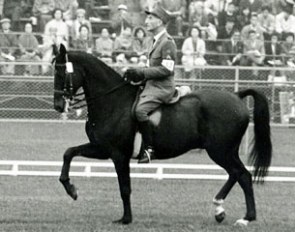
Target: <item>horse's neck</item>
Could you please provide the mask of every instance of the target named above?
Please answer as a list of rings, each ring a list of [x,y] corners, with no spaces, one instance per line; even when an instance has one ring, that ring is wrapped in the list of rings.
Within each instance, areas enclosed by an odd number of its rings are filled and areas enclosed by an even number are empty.
[[[113,91],[109,93],[107,92],[111,89],[105,89],[103,94],[97,91],[90,91],[89,87],[85,87],[84,91],[85,91],[86,100],[88,109],[88,116],[90,121],[100,122],[102,123],[107,120],[111,117],[113,118],[118,117],[118,121],[120,116],[120,115],[128,113],[131,117],[131,109],[137,93],[137,88],[128,84],[124,85],[118,84],[119,87]],[[107,88],[117,88],[111,86]]]

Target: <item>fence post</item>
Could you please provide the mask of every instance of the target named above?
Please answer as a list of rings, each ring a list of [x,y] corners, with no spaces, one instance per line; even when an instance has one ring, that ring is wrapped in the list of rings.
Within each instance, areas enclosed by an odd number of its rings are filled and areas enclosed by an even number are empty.
[[[239,70],[237,65],[235,68],[235,80],[234,87],[234,91],[237,92],[239,91]]]

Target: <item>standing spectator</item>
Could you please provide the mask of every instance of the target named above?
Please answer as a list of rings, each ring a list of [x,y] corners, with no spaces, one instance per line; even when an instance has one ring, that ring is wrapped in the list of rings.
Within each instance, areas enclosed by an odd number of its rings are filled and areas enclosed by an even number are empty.
[[[52,13],[55,8],[55,0],[35,0],[34,3],[32,11],[34,17],[35,15],[38,27],[38,31],[40,32],[43,32],[46,24],[48,22],[52,19]]]
[[[235,22],[236,22],[237,18],[235,10],[235,5],[233,3],[229,3],[229,4],[226,11],[224,10],[220,12],[219,11],[218,18],[218,23],[219,27],[224,27],[228,19],[229,20]]]
[[[161,3],[163,8],[168,12],[171,18],[171,19],[167,26],[167,30],[169,34],[174,35],[182,36],[183,34],[183,21],[185,20],[186,16],[186,0],[161,0],[160,3]]]
[[[280,33],[282,36],[283,37],[284,37],[286,33],[295,33],[295,16],[290,12],[292,12],[291,9],[286,9],[280,13],[276,16],[276,24],[275,26],[276,32]]]
[[[242,40],[245,40],[249,39],[250,31],[255,31],[258,39],[263,41],[264,40],[263,33],[263,29],[258,22],[258,16],[256,12],[252,12],[251,15],[250,24],[243,27],[242,32],[241,30]]]
[[[39,44],[37,39],[33,33],[32,34],[33,29],[32,24],[28,23],[25,26],[25,33],[20,35],[19,40],[19,45],[21,53],[20,61],[39,61],[41,60],[38,54],[38,48]],[[39,66],[37,65],[26,65],[25,68],[25,74],[28,74],[35,75],[39,74]]]
[[[78,4],[77,0],[55,0],[55,8],[57,9],[61,9],[63,12],[63,17],[65,21],[69,20],[73,20],[77,9],[79,4]]]
[[[92,28],[91,23],[90,21],[86,19],[86,12],[85,10],[80,8],[81,9],[77,9],[76,14],[76,18],[73,22],[70,28],[71,28],[70,31],[71,38],[73,41],[77,39],[79,36],[79,30],[81,26],[82,25],[86,25],[89,29],[89,36],[93,37],[92,36]]]
[[[112,63],[113,44],[114,44],[113,40],[110,37],[110,36],[109,32],[107,28],[103,28],[101,32],[101,34],[100,38],[96,39],[96,43],[95,49],[96,47],[95,53],[100,59],[107,63]]]
[[[275,22],[275,18],[270,12],[270,7],[267,5],[263,6],[262,7],[262,11],[258,16],[258,22],[262,28],[263,29],[264,37],[267,41],[268,40],[270,39],[270,35],[274,32]]]
[[[3,18],[0,22],[1,22],[2,30],[0,34],[0,53],[1,51],[0,61],[10,62],[11,61],[15,61],[15,56],[17,51],[18,43],[17,37],[14,33],[13,35],[11,29],[10,31],[11,24],[11,20],[7,18]],[[2,66],[1,70],[3,74],[13,75],[15,71],[14,69],[14,65],[10,64],[6,64]]]
[[[74,48],[78,50],[84,51],[88,53],[92,53],[93,45],[92,38],[89,33],[89,29],[87,25],[81,25],[79,31],[79,36],[74,42]]]
[[[135,52],[136,58],[140,59],[139,58],[147,60],[148,52],[148,50],[152,44],[151,38],[147,37],[145,30],[141,27],[137,27],[134,31],[134,38],[132,48],[133,46],[133,51]]]
[[[131,28],[127,27],[121,34],[121,35],[116,38],[114,42],[114,51],[116,58],[117,62],[118,60],[121,61],[121,60],[124,62],[128,61],[134,54],[132,47],[133,41]]]
[[[45,26],[45,29],[44,34],[46,35],[50,35],[50,31],[49,33],[50,28],[56,28],[57,30],[56,34],[58,38],[56,39],[59,41],[68,41],[69,34],[68,32],[68,28],[67,24],[63,21],[63,14],[62,10],[58,9],[55,9],[53,13],[54,18],[48,22]]]
[[[245,26],[250,24],[251,13],[249,7],[245,7],[243,8],[242,8],[237,16],[237,28],[238,28],[240,32]]]
[[[255,12],[259,13],[261,11],[262,5],[262,0],[240,0],[240,8],[249,7],[249,8],[251,12]]]
[[[225,41],[223,42],[222,51],[224,54],[223,64],[226,65],[232,66],[233,65],[240,65],[241,57],[242,59],[243,49],[243,44],[241,40],[240,39],[240,33],[238,30],[234,30],[234,31],[231,37],[231,40]]]
[[[191,71],[193,71],[195,65],[204,65],[207,63],[204,57],[204,56],[206,52],[206,46],[204,40],[200,38],[200,32],[198,28],[196,27],[192,27],[189,33],[189,37],[184,40],[181,51],[183,55],[181,60],[183,65],[184,65],[184,69],[186,73],[186,77],[190,77],[191,73]]]
[[[115,36],[119,36],[126,28],[131,28],[132,30],[132,23],[128,9],[126,5],[122,4],[118,6],[118,11],[116,15],[114,15],[114,17],[112,21],[112,27],[113,31],[115,34]]]
[[[255,30],[250,30],[249,32],[248,39],[244,41],[244,52],[245,58],[242,62],[243,65],[248,66],[259,66],[263,65],[263,62],[265,57],[265,53],[264,42],[259,39],[258,40],[257,34]],[[254,72],[255,76],[257,73],[258,72]]]

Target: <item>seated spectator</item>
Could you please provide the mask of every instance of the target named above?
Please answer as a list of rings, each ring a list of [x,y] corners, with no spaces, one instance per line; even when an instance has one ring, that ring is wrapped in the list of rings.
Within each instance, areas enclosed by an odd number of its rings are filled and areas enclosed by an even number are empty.
[[[286,63],[294,56],[290,54],[290,51],[294,50],[295,46],[294,39],[294,34],[292,33],[286,33],[285,36],[284,41],[282,43],[282,49],[284,56],[284,62]]]
[[[3,18],[0,22],[1,22],[2,29],[0,35],[0,61],[10,62],[11,61],[15,61],[17,52],[18,42],[17,37],[14,33],[13,35],[11,29],[10,31],[11,24],[11,20],[7,18]],[[1,70],[2,74],[4,74],[13,75],[15,71],[14,66],[15,65],[9,64],[4,64],[6,65],[2,65]]]
[[[16,31],[20,31],[23,30],[22,25],[21,18],[30,18],[31,16],[32,8],[27,0],[21,0],[19,1],[6,1],[4,11],[6,16],[10,18],[11,20],[11,24],[12,28]]]
[[[276,32],[280,33],[282,37],[284,37],[286,33],[295,33],[295,16],[290,12],[292,12],[291,9],[286,9],[280,13],[277,16],[276,14],[275,23],[276,21],[275,28]]]
[[[77,39],[79,36],[79,30],[81,26],[82,25],[86,25],[89,29],[89,36],[92,37],[92,26],[90,21],[86,19],[86,12],[85,10],[80,8],[81,9],[77,9],[76,14],[76,18],[73,22],[70,28],[70,32],[71,38],[73,41]]]
[[[32,11],[33,15],[33,16],[37,19],[33,21],[37,21],[37,29],[39,32],[43,32],[46,24],[48,22],[52,19],[52,13],[55,8],[55,0],[35,0],[34,3]]]
[[[237,29],[232,33],[231,40],[225,41],[222,44],[222,53],[224,53],[223,65],[227,65],[231,66],[236,65],[240,65],[241,57],[242,59],[243,49],[243,44],[241,40],[240,39],[240,33]]]
[[[219,11],[218,18],[218,26],[220,27],[224,27],[228,19],[229,20],[235,22],[237,22],[237,16],[235,10],[235,6],[232,2],[230,3],[229,3],[226,11],[224,10],[220,12]]]
[[[101,32],[101,36],[97,39],[96,40],[95,45],[95,50],[94,54],[96,55],[102,60],[107,63],[112,63],[113,44],[114,44],[113,40],[110,37],[110,35],[108,29],[104,28],[103,28]]]
[[[227,20],[226,24],[224,25],[226,26],[220,27],[219,26],[217,37],[217,39],[222,40],[226,40],[230,38],[231,38],[233,31],[234,33],[235,26],[234,21],[230,20]]]
[[[265,45],[265,56],[266,54],[265,61],[264,59],[265,64],[272,66],[279,66],[283,64],[282,55],[283,51],[282,47],[279,42],[279,34],[275,33],[272,33],[270,42],[266,42]]]
[[[186,77],[189,77],[192,71],[196,65],[204,65],[208,62],[204,59],[205,52],[206,54],[206,46],[204,40],[200,38],[200,32],[198,28],[199,27],[192,27],[189,32],[189,37],[184,40],[181,51],[182,51],[182,56],[183,54],[181,61],[184,66],[184,69],[186,73]]]
[[[249,7],[245,7],[241,9],[237,16],[237,28],[238,28],[240,32],[245,26],[250,24],[251,13]]]
[[[126,5],[121,4],[121,5],[118,6],[118,11],[114,16],[112,20],[112,27],[113,31],[115,34],[115,36],[119,36],[126,28],[131,28],[132,30],[132,23],[128,9]]]
[[[116,59],[116,61],[120,63],[121,61],[125,63],[134,55],[133,48],[132,46],[133,42],[132,32],[130,27],[127,27],[121,34],[121,35],[116,38],[114,42],[114,52]]]
[[[262,28],[263,29],[264,37],[267,41],[268,40],[270,39],[270,35],[274,32],[275,21],[275,17],[270,13],[270,7],[266,5],[264,6],[262,6],[262,11],[258,16],[258,22]]]
[[[58,9],[55,9],[53,13],[54,18],[48,22],[45,26],[45,29],[44,34],[47,35],[45,36],[50,35],[50,28],[56,28],[57,30],[56,34],[58,38],[59,37],[61,37],[57,40],[64,41],[68,41],[69,34],[68,32],[68,28],[67,24],[63,21],[63,14],[62,10]]]
[[[37,61],[37,62],[41,60],[38,54],[38,48],[39,44],[37,39],[33,33],[32,34],[33,29],[32,24],[28,23],[25,26],[25,33],[20,35],[19,40],[19,45],[21,54],[20,61],[28,61],[32,62],[33,61]],[[26,65],[25,68],[25,74],[28,75],[35,75],[39,74],[39,66],[37,65]]]
[[[89,29],[87,25],[81,25],[79,30],[79,34],[78,38],[74,41],[74,48],[77,50],[84,51],[88,53],[92,53],[93,45],[92,38],[89,33]]]
[[[148,50],[152,44],[152,42],[151,38],[146,36],[146,34],[145,30],[141,27],[137,27],[136,29],[135,27],[134,34],[133,44],[132,46],[135,53],[136,57],[133,57],[134,60],[134,58],[137,59],[133,61],[133,63],[137,63],[139,59],[139,58],[148,60],[147,59],[148,54]]]
[[[248,33],[248,39],[244,41],[244,49],[243,53],[245,56],[241,62],[242,65],[247,66],[259,66],[263,65],[263,63],[265,56],[265,51],[264,42],[261,40],[259,40],[256,31],[252,30],[251,30]]]
[[[240,5],[239,3],[240,8],[248,7],[249,8],[251,12],[255,12],[259,13],[260,12],[262,7],[262,2],[263,4],[262,0],[240,0]]]
[[[167,26],[167,30],[169,34],[174,35],[182,36],[183,34],[183,21],[186,17],[186,0],[160,0],[160,2],[164,9],[166,9],[171,17],[171,18]]]
[[[63,13],[63,18],[65,21],[72,20],[73,20],[75,15],[76,15],[76,11],[79,5],[77,1],[78,0],[55,0],[55,8],[57,9],[61,9]]]
[[[257,35],[257,39],[264,41],[263,33],[263,29],[258,22],[258,17],[257,13],[253,12],[251,15],[250,23],[251,24],[244,26],[241,32],[242,40],[247,40],[249,39],[250,31],[255,31]]]
[[[208,16],[204,10],[204,7],[202,2],[197,1],[194,5],[194,7],[191,11],[189,15],[189,21],[190,27],[199,27],[199,28],[207,26],[209,22],[209,20]]]

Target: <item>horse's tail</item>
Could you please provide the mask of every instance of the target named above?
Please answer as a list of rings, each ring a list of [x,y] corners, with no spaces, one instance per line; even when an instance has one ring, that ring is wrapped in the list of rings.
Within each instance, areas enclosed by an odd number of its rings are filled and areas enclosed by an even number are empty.
[[[237,93],[240,98],[248,96],[252,96],[254,99],[254,112],[253,116],[254,124],[254,130],[253,147],[249,158],[250,164],[254,165],[254,179],[255,181],[263,183],[264,178],[268,173],[268,169],[271,163],[272,155],[272,146],[270,128],[270,116],[269,111],[268,102],[265,96],[261,93],[256,90],[252,89],[249,89],[237,92]]]

